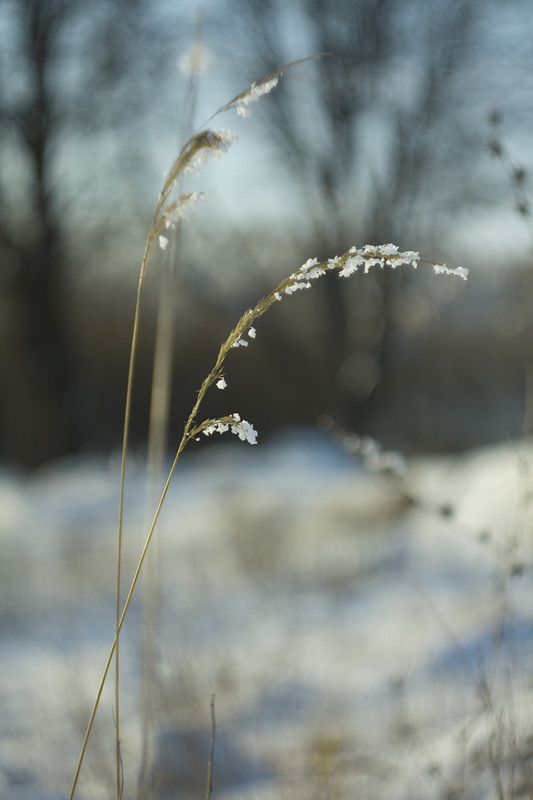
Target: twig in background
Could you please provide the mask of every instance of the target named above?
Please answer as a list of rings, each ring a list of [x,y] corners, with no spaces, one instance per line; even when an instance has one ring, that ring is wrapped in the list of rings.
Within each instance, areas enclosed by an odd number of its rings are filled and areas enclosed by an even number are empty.
[[[210,704],[211,714],[211,727],[210,748],[208,764],[207,784],[206,795],[206,800],[211,800],[213,784],[214,755],[216,726],[215,717],[215,695],[212,695]]]

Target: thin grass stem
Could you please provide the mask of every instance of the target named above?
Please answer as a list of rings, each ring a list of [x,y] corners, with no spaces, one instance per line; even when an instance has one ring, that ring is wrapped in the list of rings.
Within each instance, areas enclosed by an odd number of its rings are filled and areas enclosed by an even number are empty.
[[[141,298],[147,263],[154,237],[148,237],[141,266],[137,289],[131,340],[124,417],[123,437],[121,455],[120,485],[118,519],[117,542],[116,593],[115,639],[115,729],[116,771],[116,795],[118,800],[121,795],[122,776],[123,772],[120,751],[120,664],[118,640],[120,629],[122,565],[123,528],[124,518],[125,490],[125,482],[133,391],[133,384],[138,343]],[[91,718],[88,730],[89,735],[94,719]]]
[[[73,799],[88,742],[111,662],[117,646],[120,633],[151,542],[172,479],[183,450],[190,440],[197,438],[200,433],[208,431],[215,424],[235,426],[235,416],[221,417],[216,420],[209,419],[197,425],[196,419],[203,400],[210,386],[221,377],[225,360],[231,349],[238,345],[246,331],[250,331],[251,323],[259,318],[286,294],[291,294],[298,288],[310,288],[309,279],[314,279],[333,269],[338,270],[341,276],[346,277],[365,264],[365,272],[371,266],[388,264],[393,267],[403,263],[418,264],[419,254],[411,252],[401,253],[391,244],[379,247],[369,246],[358,252],[355,247],[341,256],[319,263],[315,260],[308,262],[286,279],[282,280],[276,288],[256,304],[254,308],[246,311],[221,346],[214,365],[202,384],[187,421],[143,547],[116,629],[115,636],[98,691],[81,751],[69,800]],[[461,267],[451,270],[444,265],[432,265],[437,273],[454,273],[465,279],[468,271]],[[136,349],[137,340],[134,335],[132,349]],[[140,281],[138,298],[142,286]],[[139,317],[137,307],[136,322]],[[123,505],[123,486],[121,494]],[[131,402],[131,387],[129,397]]]
[[[186,424],[140,555],[125,602],[121,607],[122,562],[125,485],[135,366],[138,348],[141,298],[149,257],[156,241],[164,250],[169,241],[165,234],[167,229],[175,229],[187,206],[198,199],[199,193],[184,194],[170,204],[170,198],[184,174],[193,170],[208,157],[217,158],[226,151],[236,137],[227,131],[201,130],[188,139],[173,164],[162,189],[149,231],[139,274],[132,332],[126,393],[121,461],[117,556],[115,634],[90,717],[74,777],[69,800],[74,796],[94,721],[111,664],[115,656],[115,733],[116,755],[116,795],[119,800],[123,790],[123,775],[120,745],[120,674],[119,637],[171,481],[180,457],[187,443],[202,433],[222,432],[228,429],[254,444],[257,435],[253,428],[237,414],[197,423],[196,419],[207,390],[215,382],[224,384],[223,367],[227,356],[231,349],[248,343],[244,336],[256,336],[251,324],[284,296],[311,287],[311,281],[325,274],[329,270],[337,269],[342,277],[347,277],[363,266],[366,273],[370,267],[388,265],[394,268],[402,263],[411,263],[416,267],[420,255],[411,251],[400,253],[397,247],[391,244],[376,247],[368,245],[358,251],[355,247],[343,255],[320,263],[315,259],[309,261],[282,282],[253,308],[245,312],[220,348],[215,364],[201,385]],[[214,116],[232,108],[246,117],[247,106],[272,89],[283,72],[302,61],[289,64],[250,87],[218,110]],[[468,271],[461,267],[450,270],[446,265],[433,265],[437,274],[454,273],[465,279]]]

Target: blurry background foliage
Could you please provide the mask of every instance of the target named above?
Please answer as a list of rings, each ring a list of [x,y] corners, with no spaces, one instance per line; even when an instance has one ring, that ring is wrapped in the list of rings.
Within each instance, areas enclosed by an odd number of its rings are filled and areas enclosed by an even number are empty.
[[[212,201],[195,210],[163,258],[175,256],[175,383],[170,434],[175,438],[223,338],[242,310],[309,257],[325,258],[356,244],[391,242],[439,261],[470,266],[470,282],[443,280],[409,270],[328,281],[281,304],[262,320],[255,343],[230,360],[227,391],[211,398],[207,415],[237,410],[265,434],[280,425],[315,422],[320,413],[402,449],[449,450],[521,433],[526,425],[531,333],[531,232],[527,199],[532,113],[533,5],[527,0],[433,0],[228,0],[199,4],[175,0],[0,0],[0,459],[28,468],[65,454],[113,448],[120,442],[132,308],[143,245],[164,172],[191,130],[251,82],[291,60],[321,52],[329,55],[295,68],[253,110],[252,120],[218,119],[217,126],[238,130],[241,140],[223,160],[207,166],[193,187],[208,190]],[[138,444],[145,438],[159,265],[154,258],[144,303],[142,352],[136,382],[134,433]],[[193,53],[201,54],[201,73],[186,72]],[[514,160],[501,159],[503,144]]]

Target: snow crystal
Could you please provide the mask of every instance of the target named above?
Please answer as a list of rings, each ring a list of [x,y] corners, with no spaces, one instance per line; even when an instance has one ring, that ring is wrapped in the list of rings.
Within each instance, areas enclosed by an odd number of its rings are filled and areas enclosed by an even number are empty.
[[[308,272],[310,269],[318,264],[318,261],[316,257],[315,258],[309,259],[300,267],[300,272]]]
[[[257,442],[258,433],[248,421],[242,419],[238,413],[230,415],[232,423],[219,420],[215,420],[209,425],[205,427],[202,431],[205,436],[209,436],[215,433],[221,434],[231,430],[232,433],[238,436],[241,441],[246,441],[254,446]]]
[[[364,263],[364,259],[359,255],[355,257],[351,256],[349,257],[341,270],[340,269],[339,275],[342,277],[348,277],[358,270],[358,267]]]
[[[208,200],[208,196],[205,192],[197,191],[180,196],[177,202],[168,207],[165,211],[166,218],[165,223],[165,228],[174,228],[179,219],[186,217],[188,211],[199,202]]]
[[[218,159],[228,151],[230,146],[238,140],[238,136],[232,131],[221,129],[217,129],[204,132],[205,139],[207,145],[200,145],[202,133],[200,134],[191,141],[190,146],[191,149],[197,146],[196,151],[191,159],[184,168],[184,172],[198,173],[198,167],[210,158],[214,158]]]
[[[434,265],[433,269],[436,275],[445,274],[456,275],[460,277],[466,281],[470,270],[461,266],[454,268],[449,268],[444,264],[439,265]]]
[[[231,426],[232,433],[236,434],[242,441],[248,441],[249,444],[254,445],[257,443],[257,439],[258,433],[249,422],[245,420],[241,420],[238,414],[233,414],[234,418],[236,418],[236,424]]]
[[[202,432],[203,432],[205,436],[209,436],[216,432],[221,434],[229,430],[229,425],[218,421],[211,425],[204,428]]]
[[[308,289],[306,288],[311,288],[311,283],[308,281],[298,281],[294,283],[289,285],[285,289],[285,294],[289,295],[299,290]]]
[[[248,105],[258,100],[262,96],[270,92],[278,83],[279,77],[275,77],[257,84],[253,83],[247,92],[242,95],[238,100],[235,105],[237,112],[240,116],[246,117],[250,116],[250,112],[247,108]]]
[[[384,256],[391,255],[396,255],[398,252],[398,246],[391,243],[387,243],[389,244],[381,245],[379,249],[381,254]]]
[[[324,269],[321,267],[315,267],[306,272],[305,275],[306,279],[311,280],[317,279],[317,278],[321,277],[324,273]]]

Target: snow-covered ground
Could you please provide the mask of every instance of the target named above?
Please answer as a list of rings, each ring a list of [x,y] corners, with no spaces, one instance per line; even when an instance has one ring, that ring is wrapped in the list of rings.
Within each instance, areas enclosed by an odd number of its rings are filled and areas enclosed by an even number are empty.
[[[216,717],[214,780],[215,798],[361,797],[366,798],[498,798],[533,796],[533,533],[529,519],[533,485],[533,448],[523,441],[450,458],[425,458],[408,464],[403,478],[371,473],[328,436],[293,430],[258,448],[222,441],[209,449],[187,454],[175,475],[146,574],[125,625],[122,642],[122,739],[127,797],[134,797],[141,759],[142,717],[149,718],[149,749],[157,785],[146,797],[204,797],[213,694]],[[17,800],[56,800],[67,797],[88,717],[113,635],[118,468],[114,458],[106,462],[64,462],[24,480],[6,472],[0,479],[0,796]],[[79,786],[79,799],[113,796],[113,697],[111,683],[103,698]],[[146,526],[142,469],[134,464],[128,480],[125,573],[131,575]],[[142,714],[140,696],[143,630],[155,656],[153,691],[145,697],[148,714]],[[155,616],[142,615],[152,585],[161,587]]]

